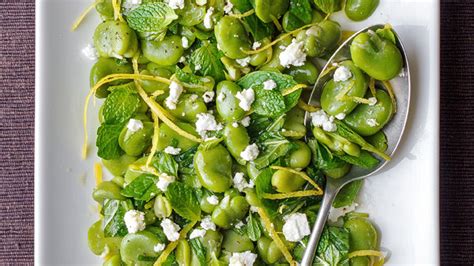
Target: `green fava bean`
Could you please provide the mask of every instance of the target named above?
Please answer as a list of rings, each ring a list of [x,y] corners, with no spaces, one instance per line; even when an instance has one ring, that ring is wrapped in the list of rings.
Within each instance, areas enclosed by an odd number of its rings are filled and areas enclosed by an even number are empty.
[[[113,5],[112,4],[112,0],[103,0],[98,3],[95,8],[96,8],[96,10],[101,16],[102,17],[106,19],[112,19],[114,15]]]
[[[291,138],[295,139],[299,139],[303,138],[306,134],[306,126],[304,125],[304,121],[305,111],[298,107],[295,107],[289,111],[286,116],[285,121],[283,128],[287,131],[298,133],[297,136],[291,136]]]
[[[125,154],[123,155],[117,159],[109,160],[102,160],[102,162],[104,166],[112,175],[116,176],[120,176],[124,175],[129,165],[136,161],[137,159],[136,157]]]
[[[371,16],[377,7],[379,3],[379,0],[347,0],[345,6],[345,13],[348,18],[354,21],[361,21],[366,19]]]
[[[291,36],[287,36],[280,41],[275,45],[274,45],[272,58],[271,59],[268,63],[264,64],[261,68],[261,70],[267,70],[271,71],[273,70],[282,71],[286,68],[281,65],[279,56],[283,51],[282,47],[286,47],[290,45],[292,43],[292,39]],[[279,35],[277,38],[280,37]]]
[[[222,145],[218,144],[217,146],[207,150],[198,150],[195,155],[194,160],[194,164],[200,183],[201,181],[202,186],[213,192],[224,192],[232,185],[232,159],[229,153]]]
[[[222,245],[223,238],[222,234],[217,231],[211,230],[207,230],[205,236],[201,237],[201,241],[204,247],[206,248],[207,252],[206,254],[208,259],[209,260],[213,252],[217,257],[220,254]]]
[[[377,103],[375,105],[361,104],[352,112],[344,119],[347,125],[355,131],[362,136],[369,136],[373,135],[382,129],[390,120],[392,116],[394,111],[394,107],[391,99],[387,92],[383,90],[378,89],[376,92]]]
[[[92,66],[90,73],[90,86],[92,87],[96,84],[103,78],[111,74],[126,74],[133,73],[133,69],[131,65],[125,61],[120,60],[112,58],[99,58],[97,62]],[[108,88],[109,86],[118,85],[128,82],[128,80],[117,80],[101,86],[97,89],[95,96],[99,98],[105,98],[109,93]]]
[[[251,163],[248,163],[247,165],[247,169],[248,177],[249,175],[250,179],[255,180],[260,173],[261,171],[255,167],[255,165]]]
[[[153,134],[153,122],[143,122],[143,127],[136,131],[132,131],[126,126],[123,128],[119,136],[119,144],[122,149],[127,154],[131,156],[138,156],[142,154],[145,150],[147,148],[151,145],[151,138]]]
[[[294,168],[301,169],[306,167],[310,164],[311,160],[311,151],[309,147],[304,142],[300,141],[296,141],[294,142],[298,147],[298,148],[290,153],[288,157],[289,165],[292,168]]]
[[[313,63],[307,60],[303,66],[293,66],[286,70],[285,73],[293,77],[296,82],[304,84],[311,85],[316,83],[316,80],[319,75],[319,71]]]
[[[172,212],[172,208],[171,205],[167,199],[167,198],[161,195],[158,195],[155,199],[153,208],[155,216],[162,219],[170,216]]]
[[[335,116],[339,114],[348,114],[357,107],[358,103],[349,98],[352,96],[361,97],[365,96],[368,86],[367,76],[351,61],[348,60],[338,64],[342,67],[346,67],[350,71],[352,76],[348,80],[335,82],[334,79],[329,80],[324,86],[321,98],[321,106],[324,111],[330,115]],[[341,97],[341,99],[337,99],[340,94],[344,94],[344,90],[348,89],[350,86],[350,90]]]
[[[113,255],[104,262],[102,266],[121,266],[122,264],[121,258],[120,255]]]
[[[255,66],[259,66],[265,63],[272,55],[272,47],[271,47],[267,49],[251,56],[250,65]],[[263,47],[269,44],[270,43],[270,39],[269,38],[265,38],[260,41],[260,47]]]
[[[93,196],[94,200],[100,203],[101,203],[106,199],[124,200],[126,198],[125,197],[121,195],[121,188],[116,184],[111,181],[106,181],[102,182],[95,188],[93,192]]]
[[[104,233],[102,229],[102,220],[100,220],[96,222],[89,228],[88,233],[88,244],[89,248],[95,255],[99,255],[103,252],[105,247],[104,238],[105,238]]]
[[[154,246],[158,244],[162,244],[159,238],[154,234],[148,231],[141,231],[141,232],[126,235],[122,240],[120,250],[121,257],[124,262],[129,265],[153,265],[153,261],[143,261],[139,258],[143,256],[150,257],[158,257],[160,253],[154,251]]]
[[[255,189],[253,188],[246,188],[245,191],[245,197],[250,206],[261,207],[262,204],[256,193]]]
[[[328,20],[324,20],[316,25],[311,27],[305,31],[301,31],[296,38],[299,41],[304,41],[304,49],[308,56],[315,57],[321,57],[326,56],[336,49],[342,35],[340,24],[336,22]]]
[[[387,142],[387,138],[384,132],[382,131],[380,131],[375,134],[366,138],[367,141],[379,150],[384,152],[387,150],[388,146]]]
[[[197,143],[182,136],[178,134],[172,129],[164,123],[160,123],[160,136],[158,144],[158,150],[162,151],[169,146],[173,146],[179,148],[183,151],[185,151],[192,147],[196,145]],[[182,122],[176,122],[176,125],[185,131],[196,136],[198,136],[193,126],[190,124]]]
[[[297,190],[301,188],[306,182],[304,179],[288,171],[282,170],[277,170],[272,176],[271,182],[276,191],[283,193],[292,192]]]
[[[243,25],[238,18],[236,18],[229,16],[225,16],[216,24],[215,29],[215,35],[218,45],[227,57],[234,59],[238,59],[243,58],[248,56],[242,51],[246,51],[250,50],[250,41],[246,31]]]
[[[164,106],[166,110],[172,114],[173,116],[178,118],[187,122],[192,122],[194,123],[197,119],[197,114],[203,113],[207,113],[207,106],[202,98],[195,94],[184,94],[180,96],[180,97],[175,109],[171,110],[167,105]]]
[[[278,247],[272,239],[264,236],[258,240],[257,245],[258,252],[260,256],[264,261],[266,263],[271,264],[275,263],[283,257],[283,255]]]
[[[402,68],[403,62],[402,56],[400,51],[392,41],[381,37],[377,34],[372,32],[370,33],[361,33],[354,38],[350,47],[351,55],[352,59],[356,65],[370,76],[377,80],[381,80],[383,81],[392,79],[399,74]]]
[[[335,168],[322,170],[324,171],[322,172],[327,176],[335,179],[340,178],[344,176],[350,171],[351,167],[351,165],[347,163],[343,165],[343,166]]]
[[[216,105],[217,111],[222,119],[229,122],[235,121],[239,121],[247,114],[243,109],[239,107],[239,100],[234,96],[242,90],[236,83],[229,81],[223,81],[218,83],[216,91],[217,98],[216,99]]]
[[[378,238],[376,230],[372,224],[367,218],[358,216],[350,216],[344,223],[344,227],[349,231],[349,235],[350,251],[365,250],[377,250],[377,240]],[[370,265],[370,257],[356,257],[351,259],[351,265],[355,265],[359,266],[366,265]]]
[[[224,198],[213,212],[212,215],[212,221],[217,225],[223,228],[228,229],[235,223],[245,217],[249,209],[249,205],[244,197],[239,194],[237,190],[233,189],[226,192]]]
[[[238,252],[251,251],[255,248],[254,247],[252,240],[245,234],[241,235],[236,232],[232,230],[227,230],[224,234],[224,239],[222,244],[222,248],[227,251],[230,252]]]
[[[149,75],[161,77],[169,79],[171,77],[172,73],[172,72],[165,68],[161,67],[154,63],[151,63],[147,65],[147,69],[143,70],[140,74],[145,75]],[[161,82],[149,80],[140,80],[140,83],[145,91],[150,94],[153,93],[158,90],[163,90],[161,91],[168,92],[169,90],[169,85],[166,84]]]
[[[177,261],[179,265],[190,265],[191,261],[191,249],[189,244],[186,240],[182,239],[184,240],[179,240],[178,244],[176,248],[175,257],[176,255],[176,261]]]
[[[101,57],[113,57],[120,58],[124,57],[131,58],[137,52],[138,48],[138,40],[136,35],[134,31],[129,27],[127,23],[118,21],[109,20],[102,23],[96,28],[94,35],[94,44],[98,52]]]
[[[211,193],[207,190],[203,189],[203,193],[200,199],[200,204],[201,210],[207,213],[212,213],[216,207],[217,205],[218,204],[213,204],[208,201],[208,197],[215,195]],[[219,197],[218,199],[220,200]]]
[[[288,9],[289,5],[289,0],[255,0],[254,3],[255,9],[255,13],[259,19],[266,23],[272,22],[274,18],[275,19],[279,19]]]
[[[199,6],[194,3],[194,1],[190,0],[185,0],[184,3],[184,8],[182,9],[177,9],[176,12],[181,17],[178,19],[178,23],[184,26],[193,26],[198,24],[202,22],[204,19],[206,12],[206,6]]]
[[[166,36],[162,41],[146,40],[142,40],[142,49],[144,56],[152,62],[158,65],[163,66],[169,66],[177,64],[184,52],[182,45],[181,37],[174,35],[171,36]]]
[[[237,125],[237,127],[229,123],[224,129],[224,140],[227,148],[230,153],[239,164],[244,165],[247,163],[242,159],[240,155],[242,151],[244,151],[250,142],[250,138],[247,132],[246,128],[241,125]]]

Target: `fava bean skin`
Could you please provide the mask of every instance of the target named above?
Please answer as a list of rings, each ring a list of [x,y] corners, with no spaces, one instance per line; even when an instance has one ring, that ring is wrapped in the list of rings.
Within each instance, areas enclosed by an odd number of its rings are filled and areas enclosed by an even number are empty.
[[[344,221],[344,226],[349,232],[350,236],[349,234],[350,251],[365,250],[377,250],[377,240],[378,238],[376,230],[372,224],[368,219],[364,217],[355,216],[351,216]],[[370,265],[370,257],[356,257],[351,259],[351,265],[358,266],[366,266]]]
[[[217,225],[225,229],[229,229],[233,224],[244,218],[247,213],[249,209],[249,205],[244,197],[240,195],[236,189],[232,189],[227,191],[226,192],[224,198],[215,209],[212,214],[212,221]]]
[[[120,193],[122,189],[117,185],[111,181],[103,181],[96,187],[93,193],[93,197],[97,202],[101,203],[106,199],[125,200],[125,196],[124,198]]]
[[[97,62],[92,66],[90,73],[90,86],[92,87],[96,84],[103,78],[108,75],[113,74],[126,74],[133,73],[133,69],[131,64],[112,58],[99,58]],[[109,94],[108,87],[110,86],[122,84],[128,82],[128,80],[118,80],[102,85],[96,91],[95,95],[99,98],[105,98]]]
[[[263,22],[268,23],[273,21],[273,19],[279,19],[287,10],[289,6],[289,0],[255,0],[255,12],[258,18],[263,21]]]
[[[144,56],[152,62],[158,65],[163,66],[168,66],[175,65],[179,60],[183,54],[184,50],[182,46],[181,37],[174,35],[170,36],[166,36],[162,41],[146,40],[142,40],[142,49]]]
[[[231,81],[223,81],[218,84],[216,90],[216,105],[217,111],[221,118],[228,122],[239,121],[244,117],[246,113],[243,109],[239,107],[239,100],[234,96],[242,90],[237,84]]]
[[[147,69],[143,70],[140,74],[145,75],[149,75],[161,77],[169,79],[171,77],[172,73],[172,72],[165,68],[161,67],[154,63],[150,63],[149,65],[148,63]],[[148,80],[140,80],[140,83],[142,87],[146,92],[151,94],[158,90],[163,90],[161,91],[168,92],[170,87],[166,84],[161,82]]]
[[[227,230],[224,234],[224,240],[223,238],[222,248],[227,251],[230,252],[238,252],[251,251],[255,248],[254,247],[253,243],[247,235],[248,234],[241,235],[232,230]]]
[[[319,75],[319,71],[313,63],[307,60],[303,66],[293,66],[286,70],[285,73],[292,76],[295,80],[296,82],[304,84],[311,85],[316,83],[316,80]]]
[[[219,21],[215,27],[215,35],[218,44],[220,48],[228,58],[237,59],[243,58],[248,56],[242,50],[250,51],[250,41],[246,31],[239,19],[229,16],[225,16]]]
[[[176,145],[176,147],[182,149],[182,151],[185,151],[192,147],[196,145],[197,143],[186,138],[178,134],[172,129],[164,123],[160,123],[160,136],[158,144],[158,150],[162,151],[169,146]],[[197,136],[194,128],[191,124],[182,122],[176,122],[177,126],[187,132]]]
[[[197,119],[197,114],[203,113],[207,113],[207,106],[202,98],[195,94],[184,94],[180,96],[180,97],[175,109],[169,109],[169,107],[165,105],[165,109],[169,112],[175,117],[181,120],[194,123]]]
[[[306,181],[302,178],[297,175],[285,170],[277,170],[273,175],[271,181],[272,185],[275,189],[277,191],[281,193],[291,192],[295,191],[299,189],[304,185]]]
[[[223,146],[219,144],[217,146],[207,150],[198,150],[195,155],[194,160],[194,164],[200,183],[201,181],[202,186],[213,192],[224,192],[232,185],[232,160],[230,154]]]
[[[228,150],[231,154],[240,164],[245,165],[245,161],[242,160],[240,153],[248,146],[250,142],[250,138],[246,130],[246,128],[241,125],[235,127],[231,124],[227,124],[224,130],[225,143]]]
[[[337,179],[338,178],[340,178],[344,176],[350,171],[351,167],[351,165],[346,163],[343,166],[331,169],[329,169],[323,170],[323,172],[326,176]]]
[[[296,141],[294,142],[298,147],[298,148],[290,153],[288,157],[289,165],[292,168],[296,168],[301,169],[306,167],[310,164],[311,160],[311,151],[309,147],[304,142],[300,141]]]
[[[181,241],[180,239],[176,248],[175,257],[176,255],[176,260],[179,264],[180,265],[190,265],[191,261],[191,248],[189,244],[186,240],[182,239]]]
[[[283,255],[278,247],[271,238],[270,238],[263,236],[258,240],[257,244],[258,252],[261,257],[266,263],[271,264],[275,263],[283,257]]]
[[[321,22],[316,25],[311,27],[305,31],[301,31],[296,38],[299,41],[304,41],[304,49],[308,56],[317,57],[321,57],[329,55],[332,51],[336,49],[342,35],[340,24],[336,22],[327,20]]]
[[[290,137],[294,139],[299,139],[304,138],[302,137],[306,135],[306,126],[304,125],[304,121],[305,111],[298,107],[295,107],[289,111],[286,116],[285,121],[283,128],[288,131],[293,131],[301,134],[299,134],[299,136],[294,137]]]
[[[148,231],[143,231],[133,234],[128,234],[122,239],[120,251],[122,261],[129,265],[153,265],[153,262],[147,262],[139,260],[139,256],[158,257],[160,254],[154,251],[154,246],[161,243],[159,238],[154,234]]]
[[[119,139],[119,144],[121,148],[125,151],[125,153],[131,156],[138,156],[142,154],[145,150],[147,148],[151,145],[151,138],[153,134],[153,122],[143,122],[143,128],[138,130],[134,132],[131,131],[125,126],[120,134]]]
[[[377,7],[379,3],[379,0],[347,0],[345,6],[345,13],[347,17],[354,21],[361,21],[366,19],[371,16]]]
[[[94,35],[94,45],[97,50],[98,54],[102,57],[112,57],[121,58],[123,57],[130,58],[134,56],[138,49],[138,41],[135,32],[129,27],[127,23],[118,21],[109,20],[102,23],[96,28]]]
[[[109,172],[115,176],[120,176],[124,175],[129,165],[136,161],[137,157],[132,156],[125,154],[123,155],[117,159],[109,160],[102,160],[102,162],[104,166]]]

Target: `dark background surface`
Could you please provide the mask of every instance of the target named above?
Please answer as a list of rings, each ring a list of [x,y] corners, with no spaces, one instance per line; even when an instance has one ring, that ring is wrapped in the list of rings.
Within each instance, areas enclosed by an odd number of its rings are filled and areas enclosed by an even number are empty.
[[[34,48],[34,1],[0,0],[0,264],[33,264],[34,229]],[[440,141],[441,155],[440,205],[441,211],[441,260],[443,265],[474,265],[474,101],[474,1],[467,0],[447,1],[441,0],[441,137]]]

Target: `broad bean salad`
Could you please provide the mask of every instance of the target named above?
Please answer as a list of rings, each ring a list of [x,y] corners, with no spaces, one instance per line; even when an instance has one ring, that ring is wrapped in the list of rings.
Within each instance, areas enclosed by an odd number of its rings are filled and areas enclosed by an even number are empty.
[[[87,156],[87,106],[92,96],[103,100],[99,113],[100,126],[96,137],[97,155],[103,160],[95,167],[97,184],[91,196],[99,204],[100,218],[88,230],[88,244],[93,253],[102,257],[106,265],[299,265],[322,198],[326,178],[342,178],[352,167],[371,168],[391,158],[384,153],[388,142],[382,130],[396,111],[396,101],[388,81],[398,75],[402,67],[402,58],[390,25],[381,30],[360,33],[350,44],[351,59],[336,63],[324,73],[319,73],[321,65],[352,32],[343,31],[339,23],[331,19],[331,14],[343,10],[352,21],[364,20],[372,14],[378,5],[377,0],[97,0],[87,11],[95,9],[102,19],[93,36],[93,43],[82,51],[95,62],[90,73],[90,89],[84,112],[85,141],[83,155]],[[379,247],[379,236],[368,214],[355,211],[357,197],[363,181],[355,181],[344,188],[335,200],[329,221],[320,240],[314,265],[383,265],[384,256]],[[307,99],[319,75],[331,75],[331,79],[324,85],[319,106],[309,105]],[[102,165],[115,177],[102,181]],[[311,121],[305,125],[305,113]]]

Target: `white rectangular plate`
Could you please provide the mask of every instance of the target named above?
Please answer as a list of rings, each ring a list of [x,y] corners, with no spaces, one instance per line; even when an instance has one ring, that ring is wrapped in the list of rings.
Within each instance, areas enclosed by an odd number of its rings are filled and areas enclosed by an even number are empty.
[[[94,29],[99,20],[96,14],[89,16],[76,32],[70,32],[70,26],[82,10],[92,1],[82,0],[37,0],[36,86],[35,215],[35,258],[38,265],[97,264],[101,261],[89,251],[87,245],[87,229],[98,217],[96,205],[91,198],[91,192],[94,186],[93,165],[98,159],[94,154],[95,131],[97,127],[97,107],[89,109],[90,122],[89,127],[91,154],[87,160],[81,160],[82,130],[82,113],[83,103],[89,87],[88,78],[92,63],[82,56],[81,49],[91,42]],[[372,17],[362,23],[348,23],[342,14],[335,14],[335,18],[342,23],[344,29],[356,30],[372,24],[390,23],[399,34],[407,50],[412,74],[412,95],[411,110],[406,134],[396,155],[385,171],[367,180],[360,200],[361,210],[369,212],[381,232],[381,246],[392,254],[387,265],[439,265],[438,173],[439,153],[439,4],[437,0],[383,0]]]

